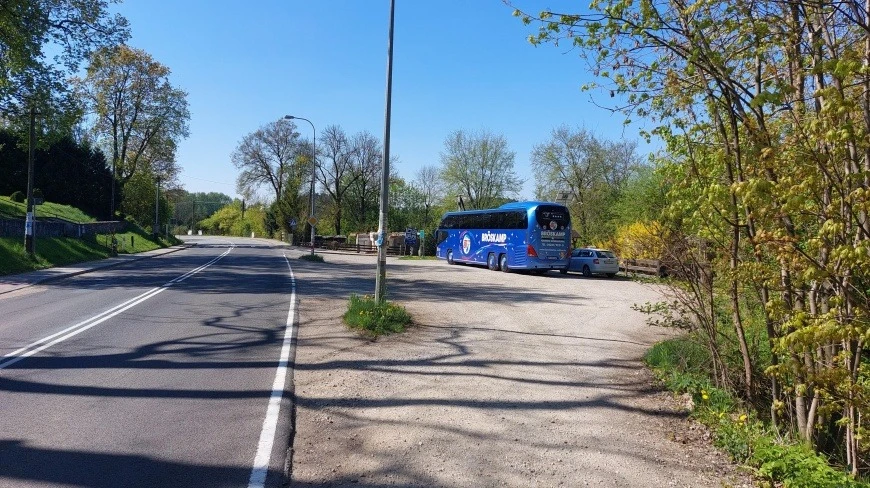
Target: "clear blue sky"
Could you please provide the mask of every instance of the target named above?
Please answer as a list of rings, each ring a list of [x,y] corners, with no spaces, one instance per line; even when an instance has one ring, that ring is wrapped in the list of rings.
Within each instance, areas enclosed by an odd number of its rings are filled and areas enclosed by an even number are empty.
[[[288,114],[310,119],[320,133],[329,124],[341,125],[349,135],[364,129],[383,139],[389,1],[385,0],[250,0],[246,2],[219,0],[128,0],[113,8],[129,19],[133,33],[129,45],[143,49],[172,70],[171,83],[189,92],[191,136],[179,146],[178,161],[183,170],[179,180],[188,191],[218,191],[235,196],[236,171],[229,157],[242,137],[269,122]],[[498,0],[397,0],[395,19],[391,153],[401,159],[392,172],[410,181],[422,165],[438,165],[444,139],[455,129],[486,129],[504,135],[516,156],[516,171],[526,182],[519,194],[523,198],[533,198],[534,183],[528,158],[534,145],[547,141],[551,130],[562,123],[585,127],[605,138],[637,138],[637,128],[623,129],[621,116],[596,107],[579,87],[591,79],[584,61],[566,46],[531,46],[525,38],[535,30],[511,15],[512,9]],[[515,4],[534,12],[555,4],[534,0],[517,0]],[[310,139],[311,126],[299,120],[299,133]],[[639,152],[643,154],[651,149],[640,141]],[[601,92],[594,94],[602,102],[610,102]]]

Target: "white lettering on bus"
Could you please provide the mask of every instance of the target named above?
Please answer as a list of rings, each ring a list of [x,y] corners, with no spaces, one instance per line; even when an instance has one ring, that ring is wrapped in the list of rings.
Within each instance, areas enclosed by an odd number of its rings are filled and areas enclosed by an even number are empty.
[[[507,234],[503,233],[498,234],[490,232],[484,232],[481,236],[481,241],[483,242],[498,243],[502,243],[506,242]]]
[[[541,231],[541,239],[561,239],[565,237],[566,233],[563,231]]]

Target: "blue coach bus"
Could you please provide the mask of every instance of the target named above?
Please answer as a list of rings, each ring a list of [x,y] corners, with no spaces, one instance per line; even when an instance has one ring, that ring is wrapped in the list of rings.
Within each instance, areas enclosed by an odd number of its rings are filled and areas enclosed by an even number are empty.
[[[452,265],[456,262],[485,265],[492,270],[528,270],[544,273],[552,269],[566,271],[570,260],[571,231],[569,211],[565,206],[547,202],[516,202],[507,204],[495,209],[455,212],[448,212],[443,216],[436,234],[436,256]]]

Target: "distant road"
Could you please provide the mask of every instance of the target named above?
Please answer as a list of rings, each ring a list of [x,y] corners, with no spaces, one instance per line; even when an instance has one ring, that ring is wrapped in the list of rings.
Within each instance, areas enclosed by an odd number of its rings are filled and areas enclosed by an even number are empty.
[[[294,287],[285,248],[273,247],[268,241],[236,238],[192,238],[201,245],[191,249],[0,295],[0,487],[211,487],[279,486],[289,439],[293,355]]]

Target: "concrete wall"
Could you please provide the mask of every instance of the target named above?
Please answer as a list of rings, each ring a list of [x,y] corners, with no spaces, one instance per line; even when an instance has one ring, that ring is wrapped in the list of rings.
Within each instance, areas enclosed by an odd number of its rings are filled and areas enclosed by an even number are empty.
[[[58,221],[45,221],[37,219],[34,228],[36,237],[81,237],[86,235],[118,233],[124,231],[126,227],[126,221],[114,221],[87,223],[77,223]],[[0,237],[24,237],[25,223],[24,219],[0,219]]]

